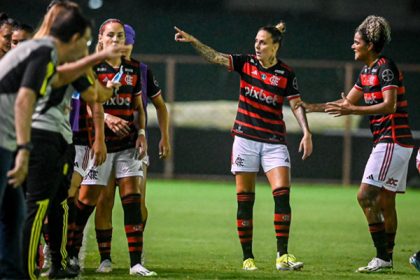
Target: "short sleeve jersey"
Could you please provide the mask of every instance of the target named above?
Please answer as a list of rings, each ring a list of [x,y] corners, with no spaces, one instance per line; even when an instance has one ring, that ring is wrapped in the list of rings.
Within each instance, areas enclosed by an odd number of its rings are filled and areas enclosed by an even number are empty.
[[[74,91],[83,92],[94,83],[85,76],[82,76],[68,85],[66,85],[56,89],[52,89],[51,92],[39,99],[36,106],[35,111],[32,117],[32,127],[38,129],[51,131],[59,133],[63,136],[67,143],[72,143],[72,131],[70,125],[71,97]]]
[[[158,82],[154,76],[151,69],[145,64],[140,62],[141,87],[143,108],[146,115],[146,125],[147,123],[147,107],[149,99],[151,100],[157,97],[161,94],[161,90]],[[136,61],[137,60],[131,59],[132,61]]]
[[[403,84],[403,76],[393,61],[386,57],[381,56],[371,67],[365,66],[360,73],[354,88],[363,93],[365,103],[369,106],[384,102],[383,94],[386,90],[393,89],[397,89],[397,105],[396,112],[391,114],[369,115],[370,127],[373,137],[374,144],[381,143],[397,143],[403,146],[413,147],[413,140],[408,118],[408,103],[405,94],[405,88]]]
[[[230,59],[230,70],[240,73],[240,86],[238,110],[232,132],[234,135],[256,141],[277,144],[286,144],[286,127],[283,118],[282,108],[285,98],[289,100],[300,97],[298,86],[297,79],[293,70],[283,62],[279,60],[277,64],[269,68],[264,68],[259,62],[254,55],[231,54]]]
[[[14,105],[18,92],[21,87],[25,87],[34,91],[39,99],[40,98],[47,95],[47,91],[51,80],[56,71],[57,58],[53,40],[50,36],[45,38],[36,40],[31,40],[24,42],[14,49],[8,52],[0,61],[0,146],[9,150],[14,150],[16,147],[16,139],[14,119]]]
[[[105,126],[105,142],[109,153],[121,151],[130,148],[135,147],[135,142],[137,138],[137,130],[134,123],[134,110],[135,98],[141,94],[140,73],[139,63],[136,61],[128,61],[123,59],[121,66],[123,70],[122,78],[120,80],[121,85],[119,89],[111,99],[104,103],[104,112],[128,121],[130,128],[129,136],[121,137],[115,134],[112,130]],[[115,70],[109,63],[104,62],[95,66],[94,69],[100,82],[105,85],[107,81],[112,79],[114,76],[121,68]]]

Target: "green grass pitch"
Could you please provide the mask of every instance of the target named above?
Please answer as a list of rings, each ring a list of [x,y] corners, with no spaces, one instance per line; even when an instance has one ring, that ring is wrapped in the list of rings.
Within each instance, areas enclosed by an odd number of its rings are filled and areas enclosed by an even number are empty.
[[[408,264],[408,257],[420,248],[420,191],[410,190],[405,194],[397,196],[397,205],[399,225],[394,254],[394,273],[390,274],[364,275],[354,272],[357,267],[366,265],[375,254],[365,219],[356,201],[357,188],[326,185],[294,184],[291,191],[292,223],[289,252],[295,254],[305,265],[302,271],[288,272],[275,271],[275,261],[276,245],[273,223],[273,200],[268,183],[259,183],[256,192],[256,200],[254,208],[254,253],[258,270],[251,272],[241,270],[242,258],[240,246],[236,231],[236,197],[233,179],[228,182],[209,182],[148,180],[147,195],[149,218],[144,239],[144,247],[146,258],[146,267],[157,272],[159,276],[154,279],[420,279],[420,274]],[[99,260],[92,217],[89,223],[85,258],[84,263],[85,269],[81,279],[131,279],[136,277],[128,275],[129,263],[127,245],[123,228],[122,208],[117,195],[113,216],[114,230],[112,247],[113,273],[103,275],[95,273]]]

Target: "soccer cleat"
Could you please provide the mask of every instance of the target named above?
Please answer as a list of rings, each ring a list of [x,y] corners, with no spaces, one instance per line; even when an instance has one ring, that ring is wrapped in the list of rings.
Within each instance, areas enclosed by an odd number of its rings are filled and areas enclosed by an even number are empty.
[[[256,270],[258,269],[255,264],[255,260],[253,258],[249,258],[243,261],[243,270],[246,270],[251,271]]]
[[[277,252],[276,265],[277,270],[299,270],[303,267],[304,263],[302,262],[297,261],[296,257],[294,255],[290,254],[284,254],[280,256],[279,252],[278,254]]]
[[[42,267],[43,270],[49,269],[51,265],[51,255],[50,251],[49,246],[45,244],[43,248],[43,253],[44,259]]]
[[[112,264],[111,260],[107,259],[105,259],[105,260],[101,262],[100,266],[97,268],[96,272],[101,273],[110,273],[112,270]]]
[[[48,276],[49,279],[63,279],[76,278],[78,275],[78,273],[74,271],[73,271],[69,268],[64,269],[60,267],[61,268],[56,268],[53,266],[51,266]]]
[[[419,271],[420,271],[420,259],[416,256],[420,253],[415,254],[409,258],[409,263],[415,268]]]
[[[393,261],[386,261],[376,257],[374,257],[368,264],[367,266],[358,268],[356,271],[356,272],[365,273],[370,273],[387,272],[391,272],[393,267],[392,262]]]
[[[134,266],[130,268],[130,275],[142,276],[146,277],[153,276],[157,276],[157,273],[153,271],[150,271],[143,266],[139,263]]]

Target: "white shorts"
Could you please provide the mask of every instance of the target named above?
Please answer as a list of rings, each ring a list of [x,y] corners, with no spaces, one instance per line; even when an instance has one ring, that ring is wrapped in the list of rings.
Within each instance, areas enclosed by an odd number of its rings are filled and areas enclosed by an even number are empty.
[[[274,144],[259,142],[235,136],[232,150],[231,165],[231,171],[234,175],[237,172],[258,172],[261,164],[265,173],[276,167],[286,167],[290,168],[290,156],[286,145],[280,144]]]
[[[143,164],[145,164],[148,168],[150,164],[150,160],[148,154],[147,154],[141,159],[142,163]]]
[[[76,145],[75,144],[75,149],[76,155],[75,153],[74,167],[74,171],[80,174],[83,179],[86,175],[87,175],[89,170],[93,167],[94,163],[94,159],[92,158],[91,160],[90,155],[90,150],[88,146]]]
[[[82,185],[99,185],[106,186],[110,177],[112,170],[114,170],[116,179],[128,177],[143,177],[142,164],[142,160],[133,159],[137,152],[135,148],[129,149],[114,153],[108,153],[106,161],[101,165],[97,167],[93,166],[83,180]]]
[[[364,183],[386,189],[393,192],[404,193],[406,189],[407,174],[409,161],[413,150],[413,148],[408,148],[392,143],[378,143],[373,149],[367,162],[363,176],[362,183]]]

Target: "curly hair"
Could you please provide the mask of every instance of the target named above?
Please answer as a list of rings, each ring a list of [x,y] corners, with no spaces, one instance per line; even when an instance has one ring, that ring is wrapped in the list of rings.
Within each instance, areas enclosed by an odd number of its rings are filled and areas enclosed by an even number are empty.
[[[374,47],[374,51],[377,53],[381,52],[386,44],[388,44],[391,40],[391,29],[386,19],[380,16],[370,15],[357,27],[355,32],[360,34],[363,40],[368,43],[372,43]]]

